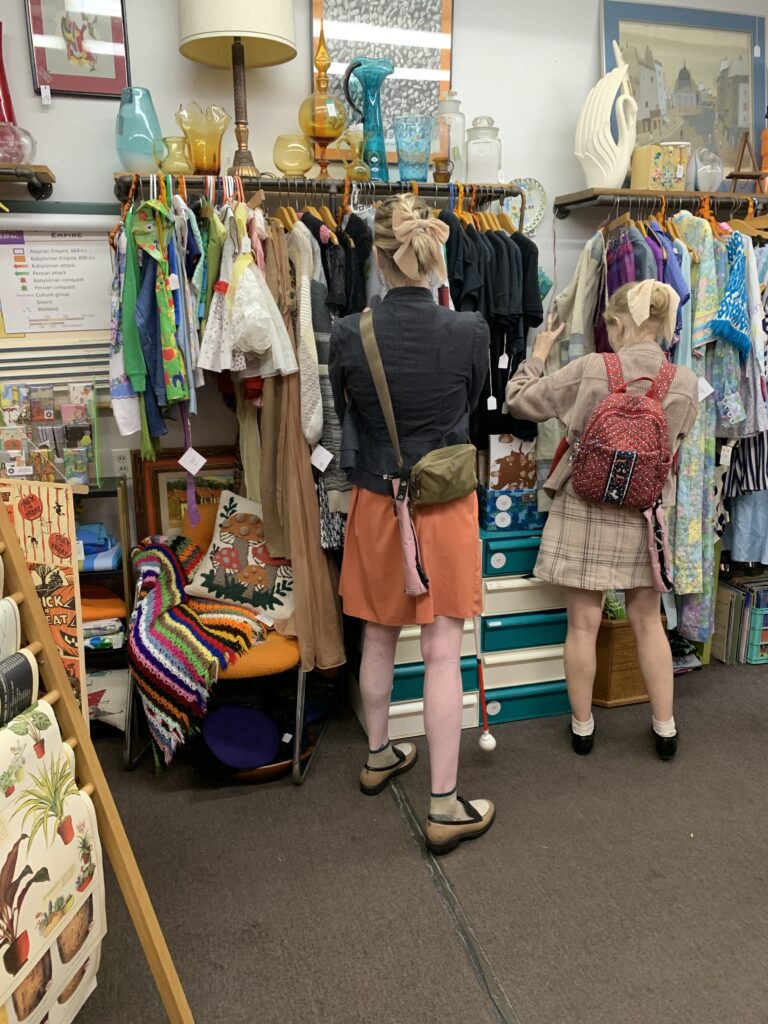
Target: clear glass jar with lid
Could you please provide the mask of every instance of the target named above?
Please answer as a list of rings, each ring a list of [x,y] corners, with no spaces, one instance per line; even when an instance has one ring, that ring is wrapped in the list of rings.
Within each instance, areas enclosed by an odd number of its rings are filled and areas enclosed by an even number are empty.
[[[466,131],[465,117],[460,108],[461,103],[454,90],[449,90],[438,104],[433,149],[436,155],[450,160],[453,164],[453,179],[463,183],[466,179],[466,153],[465,149]]]
[[[472,127],[467,131],[467,181],[473,183],[488,184],[501,182],[501,141],[499,137],[499,128],[495,126],[493,118],[489,116],[480,116],[473,119]]]

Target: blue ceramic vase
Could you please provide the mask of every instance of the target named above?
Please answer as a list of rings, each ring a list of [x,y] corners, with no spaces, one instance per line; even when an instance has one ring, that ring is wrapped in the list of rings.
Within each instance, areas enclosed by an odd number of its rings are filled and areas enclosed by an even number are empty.
[[[122,90],[120,104],[116,124],[116,147],[119,159],[125,171],[144,175],[158,173],[158,154],[162,156],[164,149],[162,145],[162,133],[149,90],[141,87],[129,87]]]

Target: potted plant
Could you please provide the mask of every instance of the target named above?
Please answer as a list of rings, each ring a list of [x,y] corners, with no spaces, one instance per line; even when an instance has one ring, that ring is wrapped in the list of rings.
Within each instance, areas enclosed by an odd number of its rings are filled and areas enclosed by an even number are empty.
[[[47,910],[36,915],[36,925],[40,933],[44,937],[48,937],[56,928],[63,919],[72,909],[74,905],[74,896],[70,895],[69,897],[59,896],[55,901],[49,901]]]
[[[29,735],[33,742],[33,748],[37,758],[42,759],[45,754],[45,740],[42,733],[51,727],[51,719],[35,705],[20,714],[7,727],[15,734],[21,737]]]
[[[10,851],[0,872],[0,949],[7,946],[3,955],[4,966],[9,974],[14,975],[18,973],[27,961],[30,947],[29,936],[26,930],[19,932],[19,919],[22,906],[32,885],[50,881],[48,868],[41,868],[35,874],[27,864],[14,880],[20,844],[28,838],[26,834],[22,834]],[[22,881],[29,878],[24,887],[20,888]]]
[[[14,816],[23,812],[22,828],[31,823],[28,845],[28,850],[37,833],[42,829],[47,845],[50,845],[49,824],[51,820],[55,823],[55,829],[66,846],[74,839],[74,829],[70,815],[65,813],[66,798],[78,794],[78,788],[67,757],[63,756],[58,761],[43,766],[39,775],[32,775],[30,783],[19,800]]]

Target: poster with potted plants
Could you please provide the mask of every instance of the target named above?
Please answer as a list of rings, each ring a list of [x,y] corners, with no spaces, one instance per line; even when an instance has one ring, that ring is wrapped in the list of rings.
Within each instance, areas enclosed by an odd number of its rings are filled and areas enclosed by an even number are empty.
[[[62,742],[58,724],[49,705],[42,700],[16,717],[0,734],[0,852],[0,1024],[36,1024],[48,1015],[48,1023],[73,1019],[70,1008],[83,1001],[74,997],[85,977],[85,971],[63,1004],[57,1001],[64,989],[73,983],[75,962],[82,967],[87,950],[95,951],[106,929],[102,864],[95,812],[89,797],[79,791],[73,771],[73,751]]]

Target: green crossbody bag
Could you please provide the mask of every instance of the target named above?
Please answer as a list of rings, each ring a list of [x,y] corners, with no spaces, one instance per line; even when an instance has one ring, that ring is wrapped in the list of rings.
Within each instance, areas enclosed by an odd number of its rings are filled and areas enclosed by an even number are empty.
[[[360,326],[363,346],[400,471],[401,489],[406,485],[411,502],[416,506],[442,504],[468,496],[477,488],[476,461],[476,448],[468,443],[448,446],[433,450],[425,455],[409,470],[404,465],[397,432],[391,398],[373,326],[372,311],[366,311],[361,315]]]

